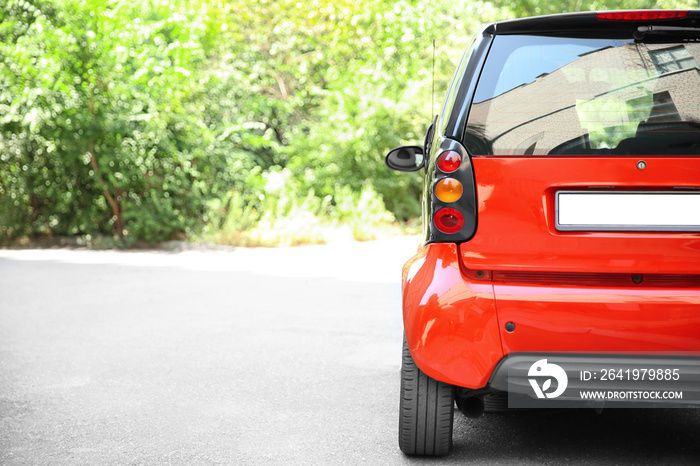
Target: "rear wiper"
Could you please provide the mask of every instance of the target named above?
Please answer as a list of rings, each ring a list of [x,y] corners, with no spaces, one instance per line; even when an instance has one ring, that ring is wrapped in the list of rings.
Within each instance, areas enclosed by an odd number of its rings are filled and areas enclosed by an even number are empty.
[[[636,40],[643,40],[647,35],[662,36],[672,36],[688,38],[693,37],[700,41],[700,28],[690,27],[664,26],[639,26],[636,31],[634,31],[633,35]]]

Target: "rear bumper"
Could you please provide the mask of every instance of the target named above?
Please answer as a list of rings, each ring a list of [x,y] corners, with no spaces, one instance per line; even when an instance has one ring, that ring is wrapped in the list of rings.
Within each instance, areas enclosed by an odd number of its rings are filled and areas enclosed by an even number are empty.
[[[454,385],[478,389],[485,386],[493,369],[503,356],[492,286],[489,276],[483,275],[479,278],[474,274],[462,271],[456,243],[435,243],[425,247],[404,266],[402,287],[403,297],[403,315],[405,335],[410,352],[417,366],[430,377]]]
[[[543,406],[556,407],[577,406],[595,403],[603,403],[608,406],[643,407],[651,405],[674,406],[700,405],[700,353],[682,355],[612,354],[563,354],[541,353],[513,353],[504,357],[497,366],[489,382],[489,388],[508,392],[510,407],[532,407]]]
[[[560,282],[546,276],[546,283],[518,278],[505,282],[499,274],[465,268],[456,245],[449,243],[437,243],[426,246],[403,267],[403,314],[405,334],[413,359],[421,370],[431,377],[453,385],[473,389],[486,388],[497,366],[505,356],[521,353],[636,354],[678,354],[700,352],[700,291],[693,281],[669,282],[670,286],[660,284],[642,285],[592,282],[572,284],[571,276]],[[506,331],[506,324],[513,324],[516,330]]]

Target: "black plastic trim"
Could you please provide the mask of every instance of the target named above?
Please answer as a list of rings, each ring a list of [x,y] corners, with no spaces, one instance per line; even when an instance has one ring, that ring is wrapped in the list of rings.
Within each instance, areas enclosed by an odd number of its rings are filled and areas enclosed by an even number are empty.
[[[469,58],[460,87],[457,92],[456,100],[444,131],[444,136],[458,141],[463,142],[469,113],[479,78],[492,43],[494,28],[492,24],[482,29],[473,47],[473,51]]]
[[[521,352],[508,354],[498,363],[487,385],[490,388],[520,395],[532,395],[532,389],[526,378],[522,377],[515,380],[509,378],[509,371],[526,374],[534,361],[545,359],[566,369],[566,373],[578,373],[582,371],[592,371],[596,368],[610,367],[617,368],[645,368],[656,367],[679,368],[682,375],[678,380],[667,383],[667,389],[683,391],[684,395],[682,404],[700,404],[700,353],[672,354],[658,354],[640,353],[642,354],[558,353]],[[573,385],[578,382],[569,378],[569,386],[577,389],[588,390],[601,390],[620,389],[616,382],[599,378],[587,380],[584,386]],[[651,386],[653,381],[649,380]]]
[[[431,160],[426,177],[424,197],[426,208],[426,216],[428,223],[426,242],[466,242],[474,236],[477,226],[477,204],[475,179],[471,159],[465,148],[457,141],[445,138],[440,138],[435,154],[445,151],[455,151],[461,155],[462,161],[460,168],[454,172],[445,173],[438,169],[435,162],[437,157]],[[434,224],[434,213],[444,207],[450,207],[459,210],[464,216],[465,222],[463,227],[459,232],[452,234],[447,234],[439,231]],[[457,179],[462,185],[464,190],[461,198],[457,202],[446,203],[440,200],[435,196],[434,189],[436,182],[449,177]]]
[[[613,38],[617,36],[631,38],[633,32],[640,26],[646,26],[652,24],[659,24],[679,26],[696,26],[700,17],[700,10],[689,10],[687,17],[655,20],[633,21],[619,21],[601,20],[597,18],[597,12],[587,12],[569,13],[539,16],[502,21],[495,24],[495,34],[499,35],[508,34],[557,35],[572,37],[596,37],[603,34],[608,38]]]

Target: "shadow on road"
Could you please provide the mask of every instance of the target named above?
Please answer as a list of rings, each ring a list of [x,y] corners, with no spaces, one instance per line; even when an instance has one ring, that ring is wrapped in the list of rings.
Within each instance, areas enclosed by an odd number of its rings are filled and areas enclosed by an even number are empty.
[[[696,440],[700,429],[700,409],[605,409],[599,416],[593,409],[567,410],[539,410],[487,414],[478,419],[468,419],[460,414],[456,416],[454,449],[450,463],[455,464],[695,464],[700,464],[700,443]]]

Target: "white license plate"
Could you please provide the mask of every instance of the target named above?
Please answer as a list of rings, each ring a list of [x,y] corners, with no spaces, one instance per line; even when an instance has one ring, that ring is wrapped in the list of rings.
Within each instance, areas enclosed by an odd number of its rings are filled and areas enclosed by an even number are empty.
[[[610,192],[588,191],[558,191],[556,195],[556,229],[563,231],[700,231],[700,192],[679,191],[675,192]]]

